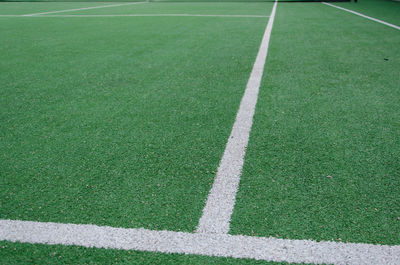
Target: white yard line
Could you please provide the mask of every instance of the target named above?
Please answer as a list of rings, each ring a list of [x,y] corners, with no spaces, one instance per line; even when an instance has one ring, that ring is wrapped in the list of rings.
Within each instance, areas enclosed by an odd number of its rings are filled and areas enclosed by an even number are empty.
[[[232,18],[266,18],[269,16],[253,15],[222,15],[214,14],[216,15],[200,14],[121,14],[111,15],[104,14],[102,15],[52,15],[38,16],[16,15],[0,15],[0,17],[33,17],[37,18],[60,17],[64,18],[69,17],[94,17],[92,18],[101,17],[220,17],[225,18],[223,17]]]
[[[257,57],[255,62],[243,97],[229,138],[222,158],[211,190],[209,195],[201,218],[197,230],[198,233],[208,233],[225,234],[229,232],[230,223],[232,212],[234,207],[246,150],[252,125],[260,85],[263,73],[268,50],[269,42],[276,11],[277,1],[275,1],[259,50]]]
[[[399,30],[400,30],[400,27],[393,24],[388,23],[384,21],[371,17],[345,8],[334,5],[329,3],[323,2],[323,4],[340,9],[351,13],[365,18],[371,20],[385,25],[396,29]]]
[[[390,246],[354,243],[320,242],[308,240],[291,240],[271,238],[221,234],[206,234],[163,231],[155,231],[144,229],[129,229],[101,226],[22,221],[0,220],[0,239],[15,242],[70,245],[89,247],[173,253],[191,254],[211,256],[242,258],[281,262],[286,262],[326,264],[352,264],[357,265],[400,264],[400,246]]]
[[[24,16],[38,16],[42,15],[58,13],[76,11],[86,10],[104,8],[111,7],[115,7],[128,5],[139,4],[148,3],[146,2],[135,2],[133,3],[124,3],[120,4],[108,5],[98,6],[81,8],[73,9],[62,10],[45,12],[39,13],[29,14],[21,15]]]

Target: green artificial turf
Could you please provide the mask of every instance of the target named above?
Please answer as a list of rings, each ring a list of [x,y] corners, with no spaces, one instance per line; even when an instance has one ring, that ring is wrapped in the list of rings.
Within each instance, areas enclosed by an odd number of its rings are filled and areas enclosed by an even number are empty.
[[[225,264],[284,265],[289,263],[284,262],[280,263],[253,260],[249,259],[241,259],[214,257],[210,257],[194,255],[174,254],[169,254],[146,252],[104,249],[88,248],[73,246],[47,245],[34,244],[36,245],[0,241],[0,262],[4,264],[96,264]]]
[[[64,2],[26,2],[22,3],[18,2],[0,2],[0,15],[17,15],[32,14],[37,13],[48,12],[60,10],[73,9],[84,8],[88,7],[103,6],[110,5],[110,3],[104,2],[88,3],[90,2],[78,2],[74,3]]]
[[[400,89],[400,33],[391,28],[324,5],[296,4],[278,5],[276,20],[272,33],[264,80],[262,84],[239,190],[231,224],[231,233],[261,236],[273,236],[281,238],[325,240],[400,245],[400,221]]]
[[[270,8],[266,8],[266,6],[271,6],[271,3],[260,3],[256,2],[246,3],[223,3],[219,2],[211,3],[206,3],[196,2],[194,3],[149,3],[137,4],[121,3],[123,6],[117,6],[83,10],[75,10],[67,12],[48,14],[51,15],[80,15],[84,14],[93,15],[101,15],[140,14],[200,14],[211,15],[215,14],[220,15],[257,15],[268,16],[270,12]],[[101,2],[92,3],[88,2],[28,2],[24,3],[9,2],[5,3],[0,3],[0,15],[19,15],[39,13],[91,7],[98,7],[118,4],[119,3]]]
[[[217,2],[213,3],[196,2],[192,3],[152,3],[136,4],[116,7],[96,9],[85,10],[70,12],[64,12],[61,14],[80,15],[84,14],[91,15],[98,15],[111,14],[115,15],[124,14],[196,14],[211,15],[215,14],[220,15],[254,15],[269,16],[272,7],[272,3],[259,3],[255,2],[249,3],[225,3]]]
[[[222,155],[267,22],[267,18],[172,18],[125,18],[0,18],[1,50],[8,52],[0,54],[0,155],[0,218],[69,223],[87,223],[120,227],[140,227],[190,232],[195,230]],[[266,14],[270,9],[271,4],[264,4]]]
[[[196,228],[223,152],[267,22],[267,18],[144,17],[92,18],[0,17],[0,155],[0,219],[10,219],[92,224],[192,232]],[[249,146],[231,225],[232,234],[399,245],[400,221],[400,166],[398,158],[400,151],[400,75],[400,34],[391,28],[322,4],[279,3]],[[2,241],[0,245],[0,264],[285,264],[239,259],[87,248],[67,246],[13,243]],[[273,3],[151,3],[130,6],[69,12],[59,14],[186,14],[269,15]],[[102,5],[106,3],[0,3],[0,14],[27,14]],[[398,25],[395,7],[380,6],[361,0],[359,7],[349,3],[337,4]]]
[[[382,0],[360,0],[356,4],[355,2],[347,3],[332,3],[334,4],[363,14],[390,23],[400,26],[400,1]],[[358,19],[366,19],[361,17]],[[375,23],[374,21],[370,23]]]
[[[86,2],[86,3],[90,2],[97,3],[111,3],[130,2],[148,2],[145,0],[107,0],[105,1],[99,0],[56,0],[0,0],[0,3],[3,2],[13,3],[11,2],[17,3],[22,2],[27,3],[25,2],[40,3],[63,3],[67,4],[68,3],[82,3]]]
[[[258,3],[265,2],[275,2],[275,0],[148,0],[151,2],[163,2],[167,3],[174,2],[208,2],[206,3],[213,2],[227,2],[231,3],[238,2],[247,3],[251,3],[260,2]],[[300,1],[299,0],[278,0],[276,1],[289,2],[298,2]],[[308,2],[321,2],[321,0],[300,0],[301,1]],[[347,0],[349,1],[351,0]]]

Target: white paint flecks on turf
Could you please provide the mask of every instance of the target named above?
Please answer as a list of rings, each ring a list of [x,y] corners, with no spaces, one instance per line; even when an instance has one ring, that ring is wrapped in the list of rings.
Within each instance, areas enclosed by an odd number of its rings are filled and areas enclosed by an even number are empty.
[[[396,29],[399,30],[400,30],[400,27],[393,24],[391,24],[381,20],[368,16],[365,15],[345,8],[334,5],[329,3],[323,2],[325,4],[329,6],[337,8],[351,13],[368,19],[385,25]]]
[[[244,258],[279,262],[283,261],[300,263],[333,264],[375,265],[380,264],[391,264],[396,265],[400,264],[400,246],[388,246],[364,244],[329,242],[319,242],[307,240],[286,240],[282,239],[221,234],[207,234],[164,231],[155,231],[143,229],[129,229],[90,225],[63,224],[53,223],[22,221],[0,220],[0,239],[15,242],[72,245],[91,247],[130,250],[150,251],[154,252],[190,254],[225,257]]]
[[[83,8],[72,9],[53,11],[39,13],[29,14],[21,15],[24,16],[38,16],[42,15],[58,13],[67,12],[77,11],[95,9],[111,7],[115,7],[128,5],[139,4],[148,3],[146,2],[136,2],[132,3],[127,3],[110,5],[100,6],[89,7]]]
[[[259,50],[257,57],[255,62],[243,97],[236,118],[215,178],[214,183],[209,195],[201,218],[197,230],[198,233],[212,233],[221,234],[229,232],[230,221],[235,202],[246,150],[252,125],[254,113],[257,101],[259,89],[263,73],[268,50],[269,42],[277,6],[277,1],[275,1]]]

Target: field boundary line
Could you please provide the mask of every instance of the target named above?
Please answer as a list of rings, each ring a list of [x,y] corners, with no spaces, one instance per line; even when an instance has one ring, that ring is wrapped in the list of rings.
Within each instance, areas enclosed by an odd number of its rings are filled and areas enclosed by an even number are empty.
[[[71,245],[111,249],[133,250],[168,253],[188,254],[240,258],[247,258],[266,261],[326,264],[350,264],[355,265],[400,264],[400,246],[377,245],[358,243],[346,243],[326,241],[318,242],[310,240],[295,240],[272,238],[222,234],[208,234],[150,230],[144,229],[124,228],[79,224],[67,224],[11,220],[0,220],[0,240],[7,240],[12,242]]]
[[[216,15],[202,14],[126,14],[106,15],[108,14],[97,15],[93,14],[95,15],[43,15],[37,16],[15,15],[0,15],[0,17],[25,17],[23,18],[32,17],[38,18],[53,17],[59,17],[63,18],[74,17],[94,17],[92,18],[101,17],[155,17],[218,17],[225,18],[223,17],[232,18],[267,18],[270,16],[252,15],[222,15],[214,14]]]
[[[235,203],[238,188],[245,155],[251,129],[260,86],[264,70],[268,49],[271,34],[278,2],[276,0],[272,9],[254,65],[243,96],[240,105],[232,130],[227,142],[224,153],[218,168],[213,185],[208,196],[205,206],[196,231],[198,233],[206,233],[225,234],[229,232],[231,217]]]
[[[390,23],[374,18],[357,12],[352,10],[337,6],[329,3],[323,2],[323,4],[339,9],[346,11],[351,13],[365,18],[376,22],[380,23],[398,30],[400,30],[400,27]]]
[[[214,14],[216,15],[204,14],[121,14],[117,15],[56,15],[52,16],[50,15],[45,17],[221,17],[236,18],[234,17],[241,18],[266,18],[269,16],[253,15],[222,15]]]
[[[38,16],[42,15],[58,13],[67,12],[77,11],[84,10],[95,9],[111,7],[125,6],[126,5],[140,4],[149,3],[147,2],[136,2],[132,3],[124,3],[111,5],[107,5],[90,7],[80,8],[63,10],[53,11],[37,13],[21,15],[22,16]]]

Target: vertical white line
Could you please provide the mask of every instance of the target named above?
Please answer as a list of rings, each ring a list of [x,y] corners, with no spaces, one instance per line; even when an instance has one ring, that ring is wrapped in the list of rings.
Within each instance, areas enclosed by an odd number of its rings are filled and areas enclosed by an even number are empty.
[[[225,234],[229,232],[230,221],[235,202],[245,155],[251,129],[258,96],[259,88],[262,78],[272,29],[277,5],[277,1],[275,1],[253,68],[249,79],[229,138],[222,158],[211,190],[196,232],[199,233],[206,233]]]
[[[365,18],[371,20],[385,25],[396,29],[399,30],[400,30],[400,27],[386,22],[372,17],[368,16],[365,15],[351,10],[334,5],[329,3],[323,2],[323,4],[343,10],[351,13]]]

